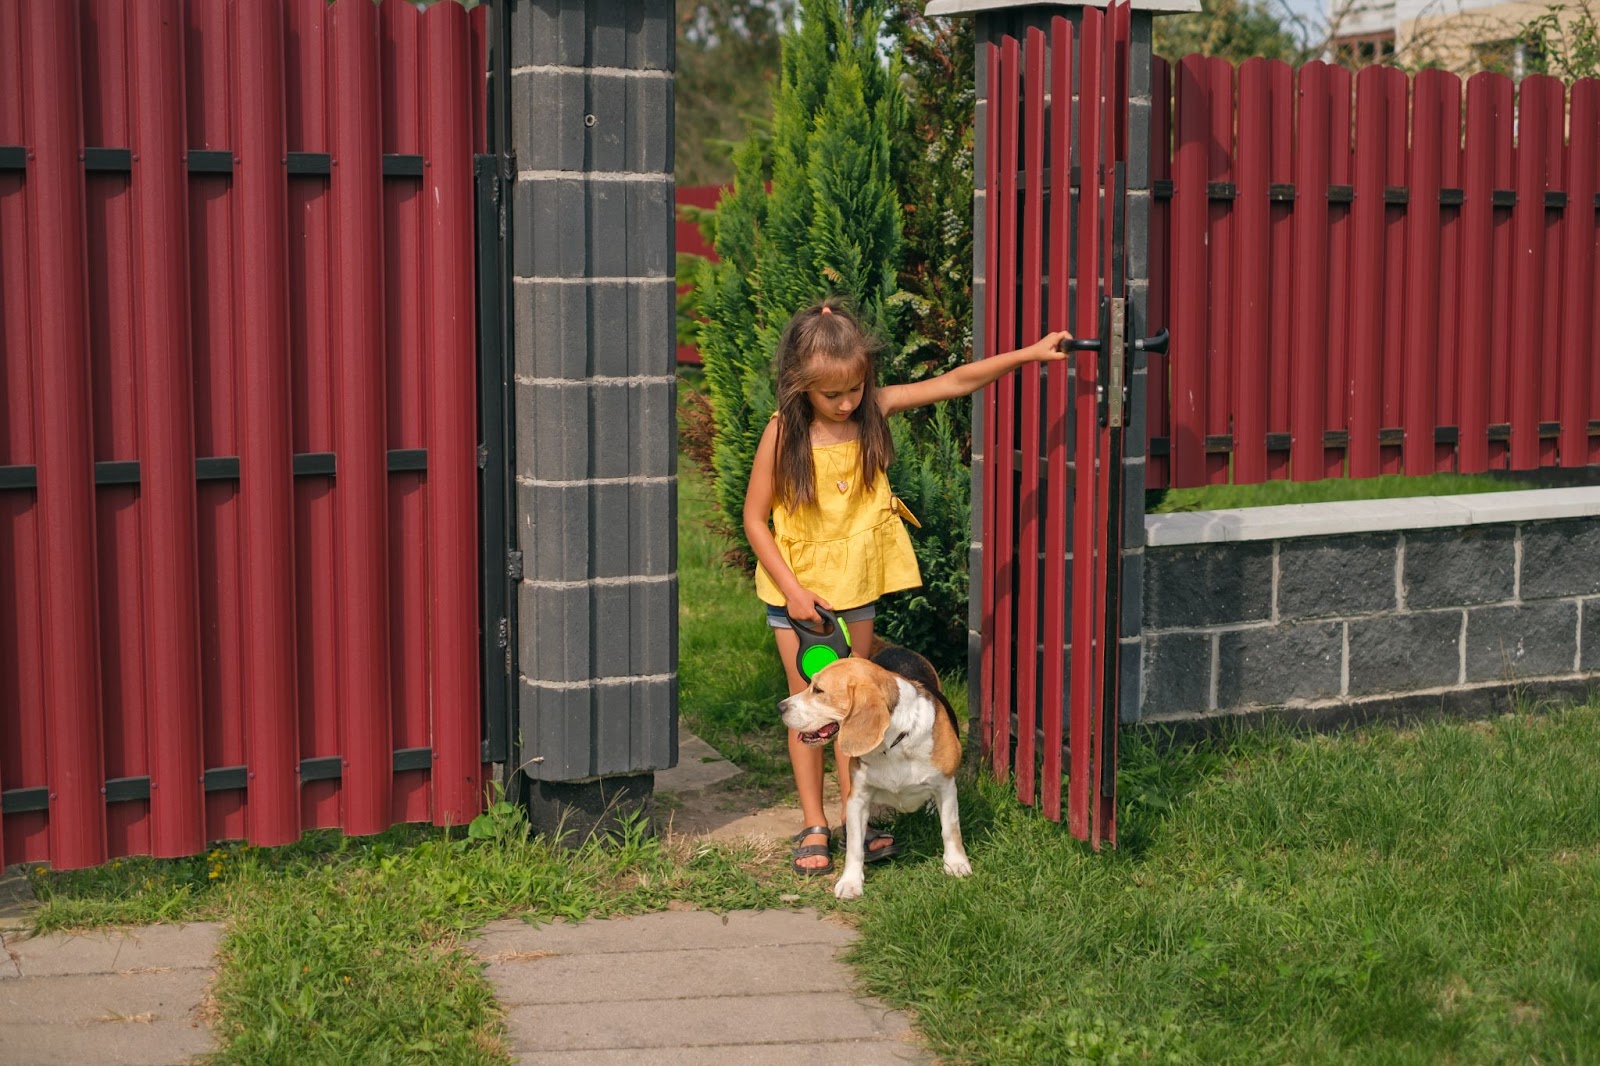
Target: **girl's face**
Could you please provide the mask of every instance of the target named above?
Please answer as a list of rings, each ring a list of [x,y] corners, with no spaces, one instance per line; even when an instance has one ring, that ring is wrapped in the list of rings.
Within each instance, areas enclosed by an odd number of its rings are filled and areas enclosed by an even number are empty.
[[[806,393],[816,418],[827,421],[842,423],[848,421],[858,409],[864,394],[864,377],[859,368],[845,367],[821,376]]]

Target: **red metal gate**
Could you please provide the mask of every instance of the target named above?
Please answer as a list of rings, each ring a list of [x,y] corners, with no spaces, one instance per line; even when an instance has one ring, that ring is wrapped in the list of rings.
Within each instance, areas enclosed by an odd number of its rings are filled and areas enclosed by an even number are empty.
[[[1129,350],[1124,251],[1131,9],[1124,3],[1106,11],[1085,7],[1077,27],[1061,16],[1019,38],[1005,34],[986,45],[988,117],[985,156],[988,356],[1013,349],[1049,330],[1072,329],[1072,358],[1043,368],[1034,363],[985,393],[981,607],[983,631],[979,717],[983,743],[995,777],[1015,779],[1018,798],[1059,821],[1065,776],[1069,830],[1092,844],[1115,843],[1122,512],[1122,435],[1126,412],[1124,378]]]
[[[408,819],[463,823],[481,806],[473,155],[485,142],[486,8],[349,0],[140,0],[18,0],[0,5],[0,653],[0,857],[71,869],[125,854],[189,855],[216,838],[279,845],[322,825],[365,834]]]

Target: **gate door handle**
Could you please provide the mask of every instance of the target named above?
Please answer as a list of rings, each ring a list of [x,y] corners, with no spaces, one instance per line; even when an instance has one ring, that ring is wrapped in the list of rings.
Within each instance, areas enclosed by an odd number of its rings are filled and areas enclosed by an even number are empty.
[[[1165,354],[1168,348],[1170,337],[1168,328],[1162,328],[1158,333],[1150,337],[1132,340],[1132,346],[1135,350]]]

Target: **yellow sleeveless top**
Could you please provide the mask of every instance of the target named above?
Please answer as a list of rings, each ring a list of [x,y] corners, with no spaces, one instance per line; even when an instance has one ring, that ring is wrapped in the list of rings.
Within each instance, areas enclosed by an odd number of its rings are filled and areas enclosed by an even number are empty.
[[[799,582],[839,611],[869,604],[887,593],[920,586],[920,573],[904,521],[921,526],[906,506],[890,492],[887,474],[881,471],[868,492],[860,492],[861,469],[858,441],[813,447],[817,504],[792,511],[780,505],[773,508],[772,521],[777,548]],[[781,606],[787,601],[767,571],[758,562],[755,580],[758,597],[770,605]],[[846,492],[838,484],[847,483]]]

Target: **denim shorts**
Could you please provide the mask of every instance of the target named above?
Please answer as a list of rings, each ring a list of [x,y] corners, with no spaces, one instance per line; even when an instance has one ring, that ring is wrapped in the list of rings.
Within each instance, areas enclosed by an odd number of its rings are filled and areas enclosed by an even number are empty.
[[[838,612],[839,616],[845,623],[874,619],[875,615],[875,602]],[[775,629],[788,629],[793,628],[782,606],[766,605],[766,616],[768,625]]]

